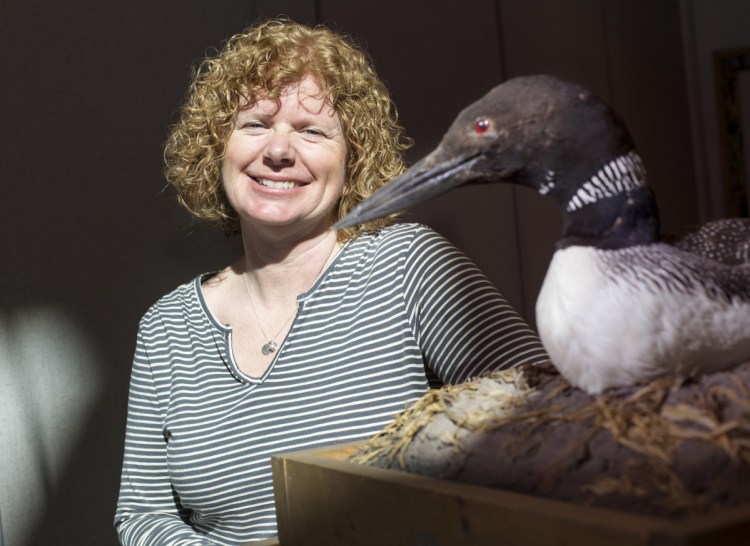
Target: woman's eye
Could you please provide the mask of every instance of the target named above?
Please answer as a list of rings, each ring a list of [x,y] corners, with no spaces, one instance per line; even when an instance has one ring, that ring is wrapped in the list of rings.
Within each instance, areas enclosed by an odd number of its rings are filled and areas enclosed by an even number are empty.
[[[320,139],[324,138],[324,133],[321,131],[317,129],[313,128],[306,128],[301,132],[307,136],[314,139]]]
[[[244,129],[261,129],[265,126],[260,122],[256,121],[248,121],[240,124],[240,126]]]

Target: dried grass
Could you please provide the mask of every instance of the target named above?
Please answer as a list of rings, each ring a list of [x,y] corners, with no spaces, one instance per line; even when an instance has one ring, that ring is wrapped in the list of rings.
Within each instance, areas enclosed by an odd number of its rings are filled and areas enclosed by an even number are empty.
[[[570,387],[563,379],[542,366],[492,373],[465,383],[432,391],[406,409],[389,425],[367,442],[350,460],[359,464],[375,464],[409,471],[405,455],[410,445],[439,416],[445,416],[455,425],[454,432],[441,434],[440,441],[460,454],[478,443],[466,439],[490,435],[514,434],[507,444],[520,449],[532,437],[573,423],[580,426],[582,432],[539,468],[539,475],[564,480],[579,442],[588,443],[603,432],[625,460],[621,465],[602,463],[603,471],[579,488],[596,505],[596,498],[614,495],[653,500],[669,512],[696,512],[709,510],[716,500],[688,485],[688,477],[676,471],[675,456],[686,442],[699,442],[713,454],[723,453],[735,467],[750,466],[750,371],[741,376],[731,371],[722,373],[721,380],[709,377],[696,380],[661,379],[641,387],[590,396]],[[504,454],[487,454],[500,457]]]

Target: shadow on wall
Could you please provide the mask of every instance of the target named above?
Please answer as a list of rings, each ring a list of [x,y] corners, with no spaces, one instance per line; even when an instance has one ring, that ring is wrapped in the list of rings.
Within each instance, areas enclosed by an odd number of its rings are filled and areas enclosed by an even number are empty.
[[[2,388],[0,399],[0,428],[3,440],[0,446],[0,503],[3,537],[8,544],[25,544],[41,522],[84,431],[87,415],[103,395],[103,379],[94,345],[70,315],[59,307],[36,307],[3,314],[0,318],[0,384]]]

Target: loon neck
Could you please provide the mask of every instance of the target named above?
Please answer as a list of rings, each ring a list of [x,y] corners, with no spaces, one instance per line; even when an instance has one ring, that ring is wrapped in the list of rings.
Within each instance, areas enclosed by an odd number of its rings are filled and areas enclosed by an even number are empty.
[[[563,206],[564,210],[571,213],[580,210],[589,205],[597,203],[603,200],[621,195],[647,187],[647,181],[646,172],[641,159],[635,150],[631,150],[624,153],[617,155],[602,166],[586,180],[575,185],[575,191],[563,197],[564,201]]]
[[[563,236],[557,246],[561,248],[573,245],[583,245],[604,248],[617,248],[652,243],[658,239],[659,221],[656,203],[646,181],[646,171],[636,151],[631,148],[612,155],[612,159],[591,169],[587,175],[567,168],[568,178],[558,178],[554,170],[547,170],[541,184],[537,181],[535,185],[541,194],[550,194],[561,206],[563,214]],[[584,168],[586,161],[579,161],[577,165]]]
[[[659,235],[659,220],[657,207],[651,191],[646,187],[640,187],[632,191],[601,199],[597,202],[571,211],[566,209],[563,214],[563,237],[558,243],[558,248],[576,245],[593,246],[604,249],[614,249],[657,242]]]

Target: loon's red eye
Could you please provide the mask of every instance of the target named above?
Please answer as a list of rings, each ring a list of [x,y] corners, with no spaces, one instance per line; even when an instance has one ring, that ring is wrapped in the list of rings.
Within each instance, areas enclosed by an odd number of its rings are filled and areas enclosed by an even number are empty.
[[[490,127],[490,121],[487,119],[479,119],[475,124],[474,129],[476,133],[481,134],[485,133]]]

